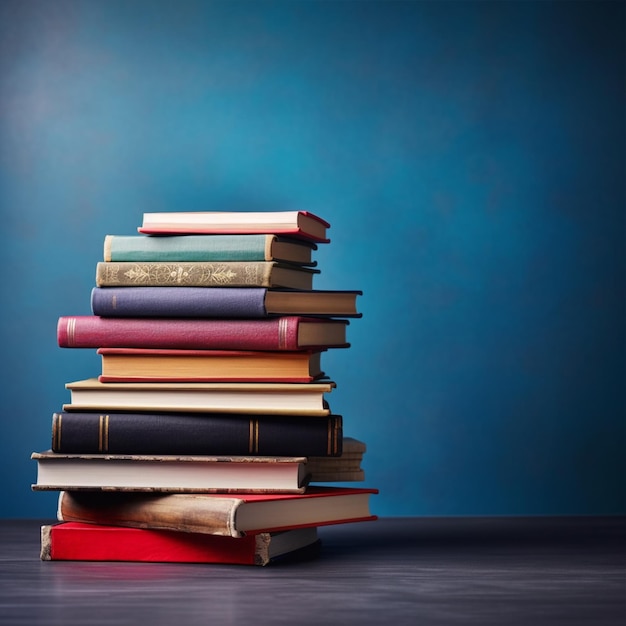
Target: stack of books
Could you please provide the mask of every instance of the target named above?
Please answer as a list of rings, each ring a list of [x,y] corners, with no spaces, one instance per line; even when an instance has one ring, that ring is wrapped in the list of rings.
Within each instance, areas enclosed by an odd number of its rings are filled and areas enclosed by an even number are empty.
[[[100,375],[66,384],[72,400],[52,416],[52,449],[31,454],[38,467],[35,490],[59,490],[58,523],[42,527],[41,558],[45,560],[101,560],[268,564],[277,559],[307,557],[319,548],[318,526],[377,519],[370,511],[371,488],[331,484],[365,480],[362,465],[365,443],[343,435],[343,417],[332,412],[327,397],[337,385],[323,371],[323,356],[328,349],[349,347],[347,329],[350,318],[358,318],[357,291],[314,290],[312,277],[319,272],[313,257],[319,243],[328,243],[326,221],[305,211],[258,213],[145,213],[138,234],[105,236],[103,261],[98,263],[91,298],[92,315],[60,316],[56,333],[59,347],[95,349],[102,356]]]

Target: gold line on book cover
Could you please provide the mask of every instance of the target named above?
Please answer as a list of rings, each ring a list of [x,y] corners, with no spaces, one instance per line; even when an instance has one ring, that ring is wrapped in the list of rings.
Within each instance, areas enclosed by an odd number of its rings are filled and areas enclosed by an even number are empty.
[[[75,343],[75,333],[76,319],[72,317],[67,322],[67,337],[69,346],[73,346]]]
[[[53,448],[59,450],[61,442],[61,432],[62,416],[56,412],[53,416]]]
[[[284,348],[287,344],[287,320],[284,318],[280,318],[278,326],[278,340],[280,349]]]
[[[258,454],[259,444],[259,419],[250,419],[249,426],[249,454]]]
[[[99,452],[108,452],[109,436],[109,415],[101,415],[99,419]]]
[[[331,452],[332,447],[333,443],[333,422],[332,418],[331,418],[328,424],[327,437],[327,454],[330,454]]]

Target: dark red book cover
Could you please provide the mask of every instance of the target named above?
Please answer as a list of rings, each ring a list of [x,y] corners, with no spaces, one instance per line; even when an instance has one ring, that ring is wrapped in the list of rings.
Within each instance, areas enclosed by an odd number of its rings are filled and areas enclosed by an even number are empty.
[[[267,319],[241,320],[215,319],[123,318],[112,318],[84,315],[80,316],[63,316],[59,318],[57,328],[58,346],[69,348],[95,348],[108,347],[242,350],[296,350],[315,347],[348,347],[346,342],[335,344],[329,343],[301,346],[299,339],[300,324],[348,324],[348,320],[332,320],[291,316]]]

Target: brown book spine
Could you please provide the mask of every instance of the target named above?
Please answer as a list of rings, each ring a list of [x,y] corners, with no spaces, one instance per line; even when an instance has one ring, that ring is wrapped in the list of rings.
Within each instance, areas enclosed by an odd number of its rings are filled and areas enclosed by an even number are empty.
[[[96,286],[101,287],[142,286],[203,286],[245,286],[270,287],[272,272],[275,262],[228,262],[98,262],[96,269]]]
[[[59,495],[57,517],[59,521],[83,522],[104,525],[171,530],[209,534],[222,536],[241,537],[241,533],[235,529],[235,513],[242,500],[225,497],[208,499],[187,494],[183,500],[184,506],[178,506],[179,499],[176,494],[164,495],[128,493],[109,493],[104,497],[100,494],[92,492],[74,492],[62,491]]]

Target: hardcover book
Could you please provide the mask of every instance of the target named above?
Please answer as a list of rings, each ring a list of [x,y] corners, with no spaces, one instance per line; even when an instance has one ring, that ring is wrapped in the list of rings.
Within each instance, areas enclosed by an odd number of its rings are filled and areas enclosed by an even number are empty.
[[[362,295],[362,291],[298,290],[284,290],[250,287],[213,287],[209,289],[202,287],[143,287],[94,287],[91,293],[91,307],[94,315],[108,317],[237,318],[260,318],[282,316],[360,317],[356,305],[357,296]]]
[[[310,212],[302,211],[277,211],[275,212],[160,212],[144,213],[142,224],[138,229],[140,233],[150,234],[270,234],[287,235],[325,243],[329,241],[327,237],[327,230],[330,226],[328,222]]]
[[[103,261],[110,262],[158,262],[254,261],[280,261],[310,266],[315,264],[312,258],[312,252],[318,247],[312,242],[262,234],[242,235],[205,235],[153,236],[137,235],[132,236],[116,235],[105,235]]]
[[[308,469],[312,477],[312,482],[322,483],[333,482],[357,482],[365,480],[365,473],[362,467],[362,462],[366,449],[365,443],[352,437],[343,437],[341,455],[328,458],[309,456],[307,464]]]
[[[345,337],[348,320],[341,320],[292,316],[263,319],[189,319],[167,318],[114,318],[84,315],[80,316],[61,316],[57,325],[57,339],[59,347],[72,348],[102,348],[106,347],[191,349],[292,351],[306,349],[338,347],[349,347]]]
[[[52,451],[60,453],[89,453],[166,455],[251,455],[274,456],[339,456],[342,450],[342,417],[334,414],[326,417],[276,416],[256,416],[244,415],[110,412],[56,412],[52,418]]]
[[[132,262],[98,262],[96,268],[96,286],[102,287],[152,286],[157,287],[178,286],[205,287],[262,287],[275,288],[312,289],[314,275],[318,270],[302,266],[281,264],[263,261],[253,262]]]
[[[310,478],[306,468],[306,457],[170,455],[152,455],[74,454],[56,453],[48,451],[34,452],[30,457],[37,462],[37,481],[32,486],[33,490],[117,490],[139,492],[144,491],[155,492],[288,493],[303,493]]]
[[[125,411],[129,410],[158,412],[171,411],[176,412],[249,414],[254,415],[330,415],[330,410],[324,396],[331,392],[335,385],[332,381],[304,383],[198,383],[188,382],[166,383],[103,383],[94,378],[90,378],[65,384],[71,395],[71,402],[62,406],[65,411]]]
[[[97,351],[102,357],[102,373],[98,378],[100,382],[300,382],[310,382],[323,376],[319,351],[296,351],[290,352],[262,351],[169,350],[130,348],[101,348]]]
[[[373,520],[377,519],[370,509],[370,497],[379,491],[375,489],[348,487],[310,487],[304,494],[167,494],[63,491],[59,495],[57,516],[59,520],[120,526],[161,529],[235,537],[240,537],[248,533],[265,532]]]
[[[280,560],[304,560],[318,555],[320,543],[316,528],[303,528],[273,533],[251,534],[238,538],[196,533],[111,526],[73,522],[62,523],[41,526],[41,545],[40,558],[44,561],[101,561],[228,564],[265,566]]]

